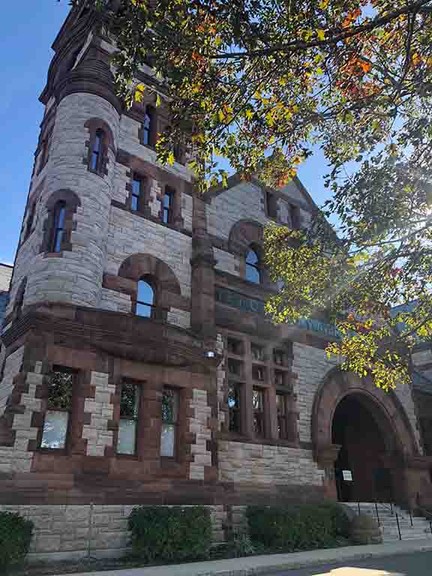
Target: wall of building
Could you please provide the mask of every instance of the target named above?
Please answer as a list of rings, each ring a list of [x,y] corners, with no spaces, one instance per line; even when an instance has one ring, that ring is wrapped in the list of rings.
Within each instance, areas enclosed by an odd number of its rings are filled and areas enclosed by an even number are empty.
[[[22,505],[16,506],[0,505],[0,511],[8,511],[17,512],[24,517],[32,521],[34,525],[34,533],[28,558],[31,561],[43,560],[50,561],[91,557],[116,557],[126,553],[130,548],[130,538],[127,526],[128,517],[134,506],[130,505],[65,505]],[[217,544],[225,540],[224,525],[226,521],[226,513],[223,506],[210,506],[213,531],[213,542]]]
[[[8,265],[2,264],[0,262],[0,327],[5,316],[7,304],[8,304],[9,296],[10,283],[12,275],[13,267]]]
[[[256,488],[271,485],[323,486],[324,472],[319,469],[313,458],[312,451],[308,450],[283,446],[275,446],[258,443],[250,443],[223,441],[218,441],[219,469],[219,480],[247,485],[248,484]]]

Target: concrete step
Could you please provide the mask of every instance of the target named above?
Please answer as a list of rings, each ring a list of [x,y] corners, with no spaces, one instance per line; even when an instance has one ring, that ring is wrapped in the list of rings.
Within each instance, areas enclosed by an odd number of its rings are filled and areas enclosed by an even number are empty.
[[[360,514],[367,514],[372,516],[377,520],[377,507],[380,527],[383,538],[383,542],[394,542],[400,540],[409,540],[413,541],[417,540],[432,539],[432,535],[429,520],[422,517],[413,517],[410,519],[409,512],[396,506],[391,508],[389,504],[381,503],[376,504],[367,502],[358,504],[359,503],[346,503],[356,514],[360,510]],[[397,520],[400,524],[398,530]],[[401,535],[399,537],[399,529]]]

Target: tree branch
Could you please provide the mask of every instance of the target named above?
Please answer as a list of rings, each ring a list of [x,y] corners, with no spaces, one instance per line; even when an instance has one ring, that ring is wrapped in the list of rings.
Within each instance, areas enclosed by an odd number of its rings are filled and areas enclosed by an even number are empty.
[[[330,45],[334,45],[342,41],[360,34],[371,31],[376,28],[380,27],[405,14],[415,14],[422,8],[429,4],[431,0],[420,0],[390,13],[385,16],[378,17],[364,24],[350,28],[343,32],[339,32],[339,29],[328,31],[332,36],[324,40],[314,40],[309,42],[301,41],[295,41],[277,46],[252,51],[225,53],[209,55],[208,58],[213,59],[225,59],[250,58],[269,55],[275,53],[287,53],[294,52],[320,46],[323,47]]]

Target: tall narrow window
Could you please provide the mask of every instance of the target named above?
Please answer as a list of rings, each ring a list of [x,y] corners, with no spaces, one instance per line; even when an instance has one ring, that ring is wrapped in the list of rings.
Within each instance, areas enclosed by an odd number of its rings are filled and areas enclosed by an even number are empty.
[[[229,431],[240,433],[241,431],[241,392],[240,385],[235,383],[230,383],[228,388],[228,392],[227,401],[229,413]]]
[[[27,239],[30,235],[32,231],[35,213],[35,211],[36,205],[34,201],[31,205],[29,210],[24,233],[23,241]]]
[[[102,158],[104,135],[104,131],[101,129],[97,129],[95,134],[91,151],[90,162],[90,170],[97,172],[102,172]]]
[[[63,201],[58,201],[54,207],[53,214],[53,220],[51,241],[50,252],[54,252],[56,253],[61,252],[62,248],[62,243],[65,230],[64,228],[65,224],[66,207],[66,203]]]
[[[260,284],[261,280],[260,261],[257,253],[252,249],[250,249],[247,254],[246,259],[246,279],[251,282],[258,284]]]
[[[131,186],[131,209],[134,211],[142,211],[143,206],[144,202],[144,182],[142,178],[135,174],[134,174]]]
[[[47,163],[49,155],[49,151],[52,137],[53,127],[51,127],[46,129],[41,143],[41,148],[38,160],[37,174],[39,174]]]
[[[271,218],[277,218],[277,200],[276,196],[272,193],[268,191],[266,193],[267,215]]]
[[[163,197],[161,211],[162,221],[165,223],[173,223],[173,213],[175,190],[167,186]]]
[[[139,412],[140,389],[138,385],[128,382],[122,384],[120,404],[120,417],[118,434],[117,451],[120,454],[125,454],[132,455],[136,453],[137,427]]]
[[[146,106],[142,126],[142,144],[153,147],[155,144],[155,140],[154,136],[155,130],[154,131],[155,125],[155,112],[152,106]]]
[[[265,352],[264,347],[254,343],[251,343],[251,351],[252,359],[256,361],[261,361],[262,363],[265,359]]]
[[[138,281],[137,292],[136,311],[136,315],[144,317],[151,317],[154,307],[154,290],[152,286],[148,281],[142,279]]]
[[[254,431],[255,435],[260,437],[264,436],[265,431],[264,428],[264,391],[261,389],[254,388],[252,393],[253,407],[253,419]]]
[[[21,282],[19,286],[16,294],[14,303],[13,307],[13,311],[16,318],[18,318],[21,316],[27,282],[27,278],[24,278]]]
[[[178,414],[178,408],[179,400],[177,391],[173,389],[165,387],[162,396],[162,425],[161,432],[160,455],[163,457],[175,457],[177,436]]]
[[[290,205],[290,213],[291,225],[292,229],[299,229],[300,227],[300,210],[298,206],[291,204]]]
[[[64,449],[66,445],[72,401],[73,383],[74,375],[72,371],[62,368],[58,368],[53,371],[50,378],[47,405],[41,441],[41,448],[58,449]]]
[[[278,429],[278,438],[287,440],[289,438],[288,423],[288,418],[287,395],[278,393],[276,395],[277,421]]]

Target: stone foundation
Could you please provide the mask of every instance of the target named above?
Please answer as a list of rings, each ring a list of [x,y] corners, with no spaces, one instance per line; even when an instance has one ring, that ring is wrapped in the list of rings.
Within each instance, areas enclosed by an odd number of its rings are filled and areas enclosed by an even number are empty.
[[[34,525],[33,537],[28,558],[30,562],[43,560],[47,561],[64,560],[70,560],[88,557],[120,557],[129,551],[129,535],[127,527],[128,517],[135,505],[20,505],[14,506],[0,505],[0,511],[15,512],[32,521]],[[215,544],[223,542],[225,538],[225,527],[227,515],[224,506],[210,506],[213,529],[213,540]]]

